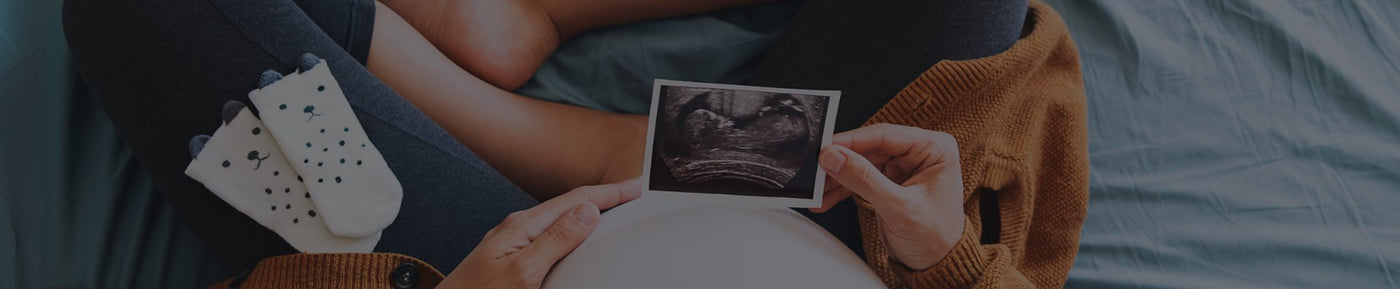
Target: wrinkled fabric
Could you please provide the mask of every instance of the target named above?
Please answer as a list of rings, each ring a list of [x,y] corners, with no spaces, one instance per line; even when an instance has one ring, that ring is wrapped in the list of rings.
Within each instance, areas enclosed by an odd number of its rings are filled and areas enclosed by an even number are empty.
[[[716,83],[739,83],[750,78],[762,57],[802,3],[798,1],[783,2],[676,18],[641,22],[601,29],[581,34],[565,42],[539,69],[530,80],[514,92],[531,97],[609,111],[646,115],[649,111],[653,79],[669,79]]]
[[[1400,288],[1400,126],[1400,19],[1400,2],[1388,0],[1340,1],[1081,1],[1047,0],[1063,15],[1081,51],[1090,122],[1091,193],[1089,217],[1083,229],[1079,256],[1069,278],[1068,288]]]
[[[0,1],[0,136],[0,229],[0,288],[198,288],[217,280],[219,269],[189,231],[176,218],[170,206],[155,193],[149,176],[135,163],[128,148],[117,137],[110,123],[89,92],[82,87],[70,62],[60,23],[61,1],[41,0]]]

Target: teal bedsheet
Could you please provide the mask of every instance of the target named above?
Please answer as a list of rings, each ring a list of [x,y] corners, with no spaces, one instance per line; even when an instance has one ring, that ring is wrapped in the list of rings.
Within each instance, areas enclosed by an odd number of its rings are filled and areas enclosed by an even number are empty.
[[[70,64],[59,20],[61,1],[43,0],[0,1],[0,135],[4,135],[0,145],[0,288],[200,288],[216,280],[218,271],[193,236],[176,219],[168,204],[154,194],[149,178],[139,169],[90,94],[82,88]]]
[[[593,31],[570,40],[542,65],[533,78],[515,92],[528,96],[603,110],[647,115],[654,78],[720,83],[739,83],[749,78],[762,56],[801,4],[798,0],[777,3],[687,17],[635,23]]]
[[[1388,0],[1322,1],[1297,0],[1181,1],[1051,0],[1066,19],[1081,50],[1090,117],[1091,203],[1069,288],[1400,288],[1400,83],[1400,2]],[[87,92],[80,88],[67,61],[58,24],[58,1],[23,0],[0,3],[0,133],[6,137],[0,144],[0,288],[43,288],[62,286],[93,288],[197,288],[220,277],[207,256],[152,189]],[[565,44],[518,93],[612,111],[645,112],[653,78],[736,83],[746,78],[798,3],[787,3],[621,26],[585,34]]]
[[[1060,0],[1051,2],[1063,14],[1081,51],[1090,122],[1091,196],[1090,211],[1068,288],[1400,288],[1400,17],[1400,0],[1326,1],[1251,0],[1247,1],[1088,1]]]

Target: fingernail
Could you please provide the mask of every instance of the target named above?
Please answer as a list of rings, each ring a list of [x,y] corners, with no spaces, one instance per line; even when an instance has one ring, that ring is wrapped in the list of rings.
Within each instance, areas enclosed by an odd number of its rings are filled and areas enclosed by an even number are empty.
[[[641,182],[639,181],[629,181],[629,184],[623,187],[620,191],[623,197],[628,200],[635,199],[641,196],[643,190]]]
[[[589,225],[596,223],[598,216],[597,208],[590,203],[586,203],[581,205],[572,212],[573,217],[581,223]]]
[[[622,181],[624,188],[641,188],[643,182],[642,181],[641,177],[637,177]]]
[[[574,218],[578,220],[583,220],[584,218],[586,207],[585,205],[580,205],[577,207],[571,212]]]
[[[819,162],[821,166],[831,173],[839,173],[841,169],[846,161],[846,157],[839,150],[835,144],[824,148],[819,158]]]

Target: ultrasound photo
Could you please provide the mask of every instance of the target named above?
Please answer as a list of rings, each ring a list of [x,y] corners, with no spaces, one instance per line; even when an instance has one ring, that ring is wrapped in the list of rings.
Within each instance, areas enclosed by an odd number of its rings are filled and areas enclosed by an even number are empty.
[[[817,159],[821,147],[830,143],[839,91],[822,91],[772,88],[657,80],[654,91],[645,168],[648,191],[675,193],[695,193],[751,204],[778,204],[790,207],[820,207],[824,173],[818,168]]]

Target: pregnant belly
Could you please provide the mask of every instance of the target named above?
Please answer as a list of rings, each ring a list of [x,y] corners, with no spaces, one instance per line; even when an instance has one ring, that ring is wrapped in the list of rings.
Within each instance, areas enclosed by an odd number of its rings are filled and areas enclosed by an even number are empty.
[[[877,276],[852,252],[819,226],[790,209],[770,209],[701,203],[678,199],[669,195],[647,193],[641,198],[613,209],[603,214],[597,229],[579,248],[557,264],[545,280],[544,288],[884,288]]]

